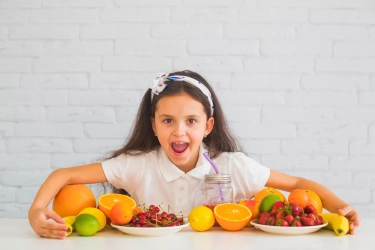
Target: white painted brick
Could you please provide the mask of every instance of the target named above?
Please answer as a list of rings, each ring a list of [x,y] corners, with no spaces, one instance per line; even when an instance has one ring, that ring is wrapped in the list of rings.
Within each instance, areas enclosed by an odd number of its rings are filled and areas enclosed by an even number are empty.
[[[375,105],[375,92],[366,92],[362,93],[359,93],[359,103],[362,105]],[[374,110],[375,112],[375,109],[373,109]]]
[[[326,170],[328,167],[328,156],[319,156],[297,155],[284,156],[282,155],[278,156],[272,155],[268,156],[262,156],[261,164],[273,169],[278,170],[284,171],[289,169],[290,170],[316,170],[314,171],[322,170]]]
[[[21,187],[16,190],[16,202],[22,204],[31,204],[33,201],[39,189],[39,187]],[[44,180],[42,179],[40,182],[40,184],[42,184]]]
[[[246,73],[247,74],[241,73],[236,73],[232,75],[231,82],[231,88],[234,89],[244,90],[245,89],[267,89],[265,90],[279,89],[283,90],[290,89],[299,89],[300,75],[298,74],[268,74]]]
[[[375,55],[375,43],[373,42],[339,42],[334,44],[334,56],[337,57],[374,57]]]
[[[13,137],[15,134],[15,123],[11,122],[6,122],[0,121],[0,135],[3,137]]]
[[[75,57],[43,57],[39,58],[34,61],[34,68],[36,72],[93,72],[100,71],[101,65],[101,58],[97,57],[79,57],[73,56]]]
[[[26,154],[7,154],[3,155],[0,155],[0,160],[1,170],[9,170],[13,171],[24,170],[45,170],[50,169],[50,155],[46,154],[37,154],[39,155],[33,154],[34,155]]]
[[[332,188],[343,187],[351,187],[352,185],[352,175],[350,171],[319,171],[313,170],[307,171],[294,170],[296,171],[288,171],[288,173],[294,175],[294,176],[298,176],[312,180],[317,182],[325,186],[330,189]]]
[[[80,26],[76,25],[43,24],[45,25],[15,25],[9,27],[9,37],[12,39],[77,39],[79,34],[79,27]]]
[[[375,125],[371,125],[373,126],[369,126],[369,137],[371,138],[375,138]]]
[[[99,11],[96,9],[40,9],[36,10],[31,10],[31,14],[30,21],[32,23],[48,24],[61,23],[73,23],[77,24],[86,23],[95,23],[99,21],[98,14],[99,16]]]
[[[299,91],[297,90],[286,93],[286,103],[290,105],[294,105],[323,106],[321,105],[328,106],[343,105],[348,106],[353,105],[357,105],[358,101],[357,93],[352,91],[350,92],[337,91],[333,91],[327,90],[328,91],[308,90]]]
[[[100,18],[102,22],[108,22],[112,23],[121,22],[130,22],[134,23],[149,22],[155,23],[162,22],[169,22],[170,11],[169,8],[164,8],[166,7],[160,8],[156,7],[152,8],[148,7],[131,7],[127,6],[126,8],[122,9],[105,9],[101,10],[100,14]]]
[[[252,140],[244,139],[246,140],[241,140],[241,142],[244,148],[245,152],[248,152],[251,156],[252,154],[269,155],[276,155],[280,154],[280,141],[276,140],[268,140],[270,139],[264,140],[258,140],[250,139]]]
[[[160,0],[156,1],[150,0],[114,0],[114,5],[120,7],[139,6],[172,6],[181,5],[182,1],[183,0]]]
[[[189,41],[187,46],[187,50],[189,54],[194,55],[228,55],[259,56],[259,41],[251,40],[232,40],[212,39],[207,40],[197,40]]]
[[[13,24],[17,24],[28,23],[30,14],[29,10],[15,9],[1,9],[0,12],[0,23]],[[0,5],[1,7],[1,2]]]
[[[28,121],[41,121],[45,119],[44,111],[44,107],[36,107],[14,106],[0,106],[0,120],[3,121],[11,121],[15,122]]]
[[[20,78],[20,87],[26,89],[88,89],[88,80],[86,75],[82,74],[42,74],[34,73],[32,74],[22,74]]]
[[[366,59],[360,58],[355,58],[353,59],[316,59],[316,71],[325,72],[343,72],[364,73],[375,73],[375,59],[370,58]]]
[[[350,154],[351,155],[374,155],[375,149],[375,140],[357,140],[350,142],[349,146]]]
[[[330,9],[328,10],[310,10],[310,22],[315,23],[336,23],[359,24],[375,24],[375,10],[365,10],[355,9],[351,10],[335,9]],[[374,6],[375,8],[375,3]]]
[[[51,138],[80,138],[84,136],[83,131],[84,133],[83,127],[81,123],[56,123],[44,122],[40,123],[32,122],[22,122],[24,123],[19,123],[15,125],[16,135],[18,137],[24,137],[22,138],[31,137],[38,137],[38,138],[42,137]]]
[[[152,81],[156,76],[155,73],[136,72],[116,73],[117,72],[111,73],[96,73],[90,73],[90,88],[97,89],[130,89],[147,90],[147,89]]]
[[[111,1],[109,0],[42,0],[42,3],[43,7],[110,7],[111,5]]]
[[[1,203],[10,202],[15,202],[16,190],[16,188],[14,187],[5,187],[0,185],[0,201]]]
[[[171,22],[185,22],[192,23],[197,22],[201,23],[218,22],[237,22],[238,18],[238,13],[237,9],[232,8],[208,7],[210,8],[204,7],[189,7],[183,6],[185,7],[176,7],[171,10],[170,15]]]
[[[356,40],[366,40],[368,37],[368,31],[366,27],[367,26],[351,25],[313,25],[308,24],[302,25],[296,27],[296,33],[298,39],[311,40],[328,40],[335,39]]]
[[[0,104],[3,105],[61,105],[66,104],[67,98],[66,91],[62,90],[9,90],[5,89],[0,91]]]
[[[139,105],[135,106],[128,105],[124,107],[117,107],[115,111],[116,113],[116,121],[121,122],[133,122],[135,119],[136,115],[138,111]]]
[[[186,42],[181,40],[153,39],[152,40],[148,39],[130,39],[128,40],[121,40],[116,42],[115,55],[128,55],[133,56],[137,55],[146,56],[182,56],[186,55]]]
[[[0,142],[0,153],[5,153],[5,141],[3,140],[1,141]]]
[[[73,146],[75,154],[76,153],[83,153],[98,154],[102,154],[105,156],[107,156],[103,154],[109,154],[115,150],[121,148],[125,140],[125,138],[120,138],[122,139],[79,139],[75,140]]]
[[[344,123],[353,121],[360,122],[373,122],[375,119],[375,110],[374,106],[356,106],[352,107],[335,107],[334,112],[334,121],[340,123]]]
[[[0,74],[0,88],[18,88],[19,86],[19,81],[20,75],[18,74]],[[1,117],[1,112],[0,115]]]
[[[242,8],[239,13],[239,22],[253,22],[272,23],[307,23],[309,15],[308,14],[308,10],[304,9],[298,9],[276,8]]]
[[[230,38],[247,39],[251,38],[260,39],[295,39],[295,27],[291,25],[269,24],[255,24],[249,23],[251,24],[224,24],[224,38]]]
[[[314,62],[312,58],[306,57],[284,57],[280,58],[251,58],[245,59],[244,64],[244,72],[269,72],[274,73],[272,72],[281,73],[297,73],[299,72],[304,73],[314,72]]]
[[[333,139],[357,138],[367,138],[367,125],[362,123],[358,123],[353,122],[349,123],[325,124],[298,124],[298,138],[307,138],[311,139],[312,138],[316,139],[327,138]]]
[[[360,8],[375,7],[375,3],[371,1],[365,0],[344,0],[346,1],[338,0],[332,0],[328,1],[324,0],[313,0],[315,1],[307,0],[282,0],[284,1],[276,0],[262,0],[259,4],[260,6],[275,7],[293,7],[314,8],[318,8],[316,7],[323,8]]]
[[[374,40],[375,38],[375,27],[370,27],[369,30],[369,34],[370,38]]]
[[[52,138],[9,138],[6,143],[7,149],[9,153],[39,153],[37,154],[46,153],[72,153],[72,142],[70,139]]]
[[[355,155],[353,156],[334,156],[330,157],[329,163],[330,167],[329,168],[333,170],[347,170],[345,169],[357,171],[362,170],[369,170],[373,171],[374,168],[375,156],[372,155],[368,156],[364,155],[360,156]]]
[[[353,173],[353,185],[357,187],[365,187],[373,189],[375,188],[375,175],[373,171],[361,171],[359,172]]]
[[[261,41],[261,54],[267,56],[327,56],[332,56],[332,41],[289,41],[271,40]]]
[[[117,56],[119,57],[105,57],[103,63],[103,71],[147,71],[162,72],[166,72],[164,71],[170,72],[172,68],[172,58],[162,57],[148,57],[130,56],[124,57]]]
[[[30,208],[30,204],[26,204],[8,203],[0,203],[0,217],[3,218],[12,218],[27,219],[28,217],[28,209]]]
[[[114,46],[111,41],[89,41],[91,42],[85,41],[86,42],[78,41],[60,41],[56,42],[47,42],[45,45],[45,54],[48,56],[104,56],[113,54]]]
[[[340,188],[336,187],[338,188],[334,188],[330,191],[332,191],[338,196],[350,204],[351,203],[367,203],[372,201],[371,198],[371,190],[368,188],[355,188],[351,187],[345,188]]]
[[[303,122],[314,123],[321,122],[325,123],[333,121],[333,115],[334,113],[332,109],[330,109],[319,107],[292,107],[289,106],[285,107],[263,107],[262,110],[261,122]]]
[[[230,87],[230,83],[231,73],[229,72],[210,72],[200,71],[200,73],[206,80],[214,90],[219,89],[229,89]]]
[[[263,139],[272,138],[276,139],[283,138],[296,138],[296,126],[292,124],[281,123],[275,124],[267,124],[263,123],[259,124],[251,124],[242,122],[240,123],[231,123],[232,131],[236,131],[236,135],[237,135],[241,138],[250,138]]]
[[[18,72],[20,73],[31,72],[32,60],[31,58],[23,58],[5,57],[1,57],[0,60],[0,72],[13,73]]]
[[[370,89],[375,90],[375,76],[373,76],[372,78],[371,76],[370,85]]]
[[[173,64],[173,68],[177,70],[184,69],[193,69],[198,72],[202,71],[221,72],[242,72],[243,70],[242,60],[240,57],[226,56],[205,57],[193,56],[187,57],[179,57],[174,60]]]
[[[53,169],[70,167],[83,165],[85,164],[89,164],[97,162],[103,161],[103,155],[99,154],[93,154],[90,153],[86,154],[53,154],[51,158],[51,166]]]
[[[29,0],[25,1],[21,0],[4,0],[0,1],[0,7],[3,8],[36,8],[41,6],[41,0]]]
[[[77,90],[73,90],[68,92],[68,104],[71,105],[91,106],[92,105],[103,105],[110,106],[139,104],[140,100],[138,91],[114,90],[110,90],[106,91],[100,90],[93,90],[85,91]]]
[[[0,39],[7,39],[8,37],[8,26],[2,25],[0,23]]]
[[[115,113],[112,107],[91,107],[71,106],[68,107],[48,107],[46,111],[46,120],[54,122],[104,122],[106,123],[115,121]]]
[[[198,38],[199,39],[206,39],[223,38],[223,28],[222,24],[200,23],[171,23],[169,24],[155,24],[151,26],[151,38],[160,38],[167,39],[165,38],[179,39],[183,38],[188,39]]]
[[[314,138],[312,139],[285,140],[281,141],[281,150],[283,154],[288,155],[305,155],[303,154],[312,155],[328,155],[335,154],[348,155],[348,140],[344,139],[316,139]]]
[[[85,124],[84,128],[85,132],[85,136],[86,135],[90,138],[125,138],[128,136],[132,123],[122,123],[118,124]]]
[[[198,6],[214,6],[212,7],[219,6],[228,7],[237,6],[250,5],[254,5],[255,7],[256,1],[257,0],[248,0],[244,1],[238,0],[207,0],[203,1],[197,0],[190,0],[188,1],[184,1],[184,5],[186,5],[191,6],[189,5]]]
[[[44,55],[43,46],[43,42],[39,41],[0,41],[0,56],[26,56],[35,57],[42,56]]]
[[[268,91],[270,92],[262,91],[245,91],[237,90],[231,91],[226,90],[224,91],[217,91],[216,93],[222,105],[227,106],[242,106],[265,105],[281,105],[285,104],[285,97],[283,92],[274,92]]]
[[[362,75],[355,75],[343,74],[345,75],[337,74],[310,74],[308,75],[302,75],[301,84],[302,88],[307,89],[331,90],[355,90],[368,89],[370,81],[368,76]]]
[[[150,29],[150,24],[143,24],[135,23],[133,24],[126,23],[122,24],[92,24],[82,25],[80,33],[80,39],[99,39],[101,40],[106,39],[117,39],[140,38],[145,38],[149,37]]]
[[[230,122],[259,122],[260,120],[260,107],[237,106],[224,106],[223,109],[227,119]]]
[[[374,202],[370,202],[368,203],[362,203],[353,204],[353,205],[358,212],[362,215],[362,218],[375,218],[375,209]],[[373,192],[372,201],[375,201],[374,194]]]
[[[42,171],[27,171],[24,170],[20,171],[3,171],[1,176],[0,179],[3,184],[7,186],[34,186],[41,185],[51,171],[50,170]]]

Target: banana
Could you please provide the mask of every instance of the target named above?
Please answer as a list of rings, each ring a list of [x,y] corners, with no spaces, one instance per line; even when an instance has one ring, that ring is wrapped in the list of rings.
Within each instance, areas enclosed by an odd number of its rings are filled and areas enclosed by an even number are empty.
[[[324,221],[328,222],[328,225],[324,227],[325,229],[332,230],[335,232],[337,236],[341,236],[346,234],[349,230],[349,222],[347,218],[343,216],[336,213],[323,213],[325,214],[320,214],[322,217]]]

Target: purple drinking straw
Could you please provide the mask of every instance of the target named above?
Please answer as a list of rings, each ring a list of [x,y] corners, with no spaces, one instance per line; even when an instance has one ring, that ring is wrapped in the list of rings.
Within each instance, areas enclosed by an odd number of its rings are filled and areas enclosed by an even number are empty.
[[[210,159],[208,155],[204,152],[203,154],[204,156],[210,163],[214,169],[217,175],[218,173],[219,175],[219,171],[215,163]],[[219,186],[219,187],[221,198],[222,201],[226,200],[224,198],[224,197],[221,187],[220,183]]]

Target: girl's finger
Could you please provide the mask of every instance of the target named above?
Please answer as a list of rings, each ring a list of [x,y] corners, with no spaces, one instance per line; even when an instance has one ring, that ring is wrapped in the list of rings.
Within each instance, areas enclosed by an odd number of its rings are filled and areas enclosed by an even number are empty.
[[[67,233],[63,231],[59,231],[48,229],[42,229],[40,234],[39,232],[40,237],[41,236],[47,238],[62,239],[65,239],[67,235]]]
[[[64,231],[66,232],[68,229],[68,228],[65,224],[61,223],[56,223],[55,221],[50,220],[46,221],[44,225],[41,227],[49,230]]]
[[[64,221],[58,214],[51,210],[47,210],[46,213],[45,213],[48,218],[50,218],[59,223],[64,223]]]

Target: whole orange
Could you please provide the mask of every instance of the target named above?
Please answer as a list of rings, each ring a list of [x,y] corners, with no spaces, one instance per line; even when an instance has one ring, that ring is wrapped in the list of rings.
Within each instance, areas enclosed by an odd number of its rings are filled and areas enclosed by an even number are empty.
[[[285,197],[279,190],[272,188],[268,187],[266,188],[265,188],[260,191],[255,195],[254,200],[258,202],[260,204],[264,197],[268,195],[269,194],[274,194],[278,195],[283,203],[286,199]]]
[[[133,214],[133,207],[128,204],[129,203],[123,202],[117,202],[112,208],[110,212],[110,214],[111,222],[116,225],[124,225],[128,223],[129,223],[132,218]]]
[[[303,208],[306,208],[310,203],[310,199],[307,190],[300,189],[297,189],[293,190],[289,193],[288,200],[289,203],[293,203]]]
[[[321,214],[323,209],[322,201],[321,200],[317,193],[315,193],[315,192],[311,190],[307,190],[307,193],[310,199],[310,204],[312,204],[315,208],[317,210],[317,214]]]
[[[126,203],[134,209],[135,208],[137,204],[136,203],[132,198],[128,196],[123,194],[113,193],[109,193],[107,194],[101,195],[98,200],[98,208],[105,214],[107,218],[110,218],[110,212],[112,208],[116,203],[120,202],[124,202]]]
[[[63,188],[59,192],[55,197],[52,204],[52,208],[60,217],[73,216],[77,216],[83,208],[92,207],[96,208],[96,199],[93,192],[86,186],[82,184],[76,184],[74,185],[68,185]]]

